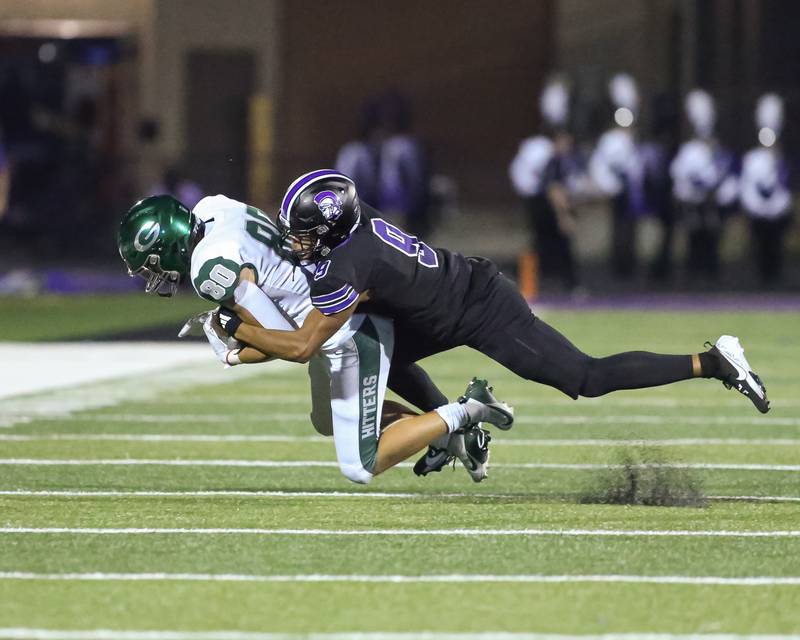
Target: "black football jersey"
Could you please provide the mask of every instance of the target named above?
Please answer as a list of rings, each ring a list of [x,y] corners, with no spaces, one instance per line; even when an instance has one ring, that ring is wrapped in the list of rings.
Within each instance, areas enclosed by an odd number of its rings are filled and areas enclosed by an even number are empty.
[[[430,246],[382,218],[378,212],[362,203],[362,222],[348,240],[334,249],[326,258],[317,263],[315,271],[309,278],[312,304],[324,314],[329,315],[340,312],[355,304],[360,293],[369,291],[370,299],[362,310],[401,319],[404,325],[423,331],[434,340],[448,340],[457,325],[470,287],[472,268],[470,262],[460,254]]]

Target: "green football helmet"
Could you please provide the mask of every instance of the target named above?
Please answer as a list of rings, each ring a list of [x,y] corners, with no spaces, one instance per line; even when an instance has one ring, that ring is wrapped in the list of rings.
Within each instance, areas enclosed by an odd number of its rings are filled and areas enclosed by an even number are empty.
[[[139,276],[146,280],[146,292],[168,297],[176,293],[179,283],[188,275],[190,268],[190,256],[202,227],[187,207],[169,195],[160,195],[145,198],[136,203],[125,215],[120,225],[117,240],[119,252],[131,276]]]

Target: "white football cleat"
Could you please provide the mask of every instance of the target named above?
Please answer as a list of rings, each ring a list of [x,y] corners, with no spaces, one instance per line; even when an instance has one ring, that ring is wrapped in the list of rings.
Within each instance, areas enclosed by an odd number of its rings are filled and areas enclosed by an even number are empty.
[[[719,358],[719,371],[715,377],[721,380],[726,388],[734,388],[742,394],[749,398],[761,413],[765,413],[769,411],[770,406],[765,387],[758,376],[751,369],[749,364],[744,355],[744,351],[737,337],[723,334],[708,351]]]

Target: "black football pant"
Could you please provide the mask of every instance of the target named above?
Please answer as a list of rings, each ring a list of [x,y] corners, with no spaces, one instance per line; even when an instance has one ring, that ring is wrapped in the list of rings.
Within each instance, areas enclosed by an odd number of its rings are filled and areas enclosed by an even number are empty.
[[[425,413],[448,403],[448,399],[435,384],[424,369],[414,362],[393,359],[391,365],[387,383],[388,388],[405,400]]]
[[[663,355],[640,351],[626,352],[600,358],[589,356],[581,351],[559,332],[533,314],[513,283],[501,274],[497,274],[487,283],[485,296],[469,305],[463,317],[462,327],[472,329],[463,343],[487,355],[521,377],[557,388],[574,399],[580,396],[595,397],[617,390],[642,388],[663,385],[693,377],[691,355]]]

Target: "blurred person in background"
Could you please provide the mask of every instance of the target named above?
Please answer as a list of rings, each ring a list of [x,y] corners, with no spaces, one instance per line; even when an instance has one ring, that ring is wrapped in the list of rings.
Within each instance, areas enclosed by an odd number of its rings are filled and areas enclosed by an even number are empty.
[[[759,145],[746,153],[743,158],[740,182],[740,199],[742,207],[751,220],[752,239],[757,268],[762,285],[773,285],[778,283],[782,277],[785,235],[790,223],[792,208],[792,196],[789,183],[789,166],[778,143],[783,123],[783,101],[780,96],[770,93],[762,96],[757,103],[755,114]]]
[[[150,190],[149,195],[153,196],[160,195],[170,195],[185,205],[190,210],[194,208],[205,195],[204,191],[200,185],[187,177],[178,166],[173,165],[167,168],[164,172],[162,180],[153,186]]]
[[[412,131],[411,109],[406,97],[396,91],[390,91],[379,98],[367,104],[363,111],[358,138],[345,144],[338,153],[335,164],[337,170],[353,179],[359,187],[359,192],[364,191],[364,200],[385,211],[388,217],[409,228],[418,235],[427,233],[432,227],[430,212],[430,174],[424,147]]]
[[[9,159],[3,142],[2,131],[0,131],[0,220],[2,220],[8,210],[10,187],[11,176]]]
[[[411,108],[406,97],[396,91],[390,91],[382,99],[380,103],[381,128],[386,132],[380,148],[378,173],[379,177],[379,207],[389,215],[418,235],[426,235],[433,225],[429,213],[429,170],[427,158],[423,146],[417,136],[413,133]]]
[[[379,199],[380,188],[379,181],[379,162],[381,150],[381,145],[385,136],[380,120],[379,105],[374,101],[370,101],[363,106],[359,119],[358,130],[358,137],[342,146],[337,155],[335,166],[336,170],[351,177],[359,187],[359,191],[364,193],[364,200],[369,203],[377,203]]]
[[[636,243],[638,222],[642,216],[658,207],[658,203],[653,201],[654,190],[649,187],[663,179],[665,155],[663,150],[658,145],[646,143],[640,140],[637,133],[637,122],[640,117],[639,109],[640,99],[636,83],[630,75],[621,73],[614,76],[609,83],[609,95],[613,108],[614,126],[601,135],[589,161],[589,173],[593,181],[602,194],[609,198],[612,210],[612,233],[611,266],[614,276],[630,279],[636,272]]]
[[[509,168],[510,178],[515,191],[523,200],[533,233],[532,245],[538,258],[539,268],[543,277],[556,279],[567,292],[579,292],[579,282],[572,244],[576,226],[568,184],[570,174],[575,170],[573,138],[568,128],[570,94],[568,85],[563,78],[556,77],[547,84],[540,98],[540,107],[544,125],[543,134],[527,138],[520,143],[519,149]]]
[[[671,175],[668,170],[669,160],[675,156],[678,146],[677,130],[679,119],[679,110],[675,104],[675,96],[669,93],[661,93],[655,97],[652,103],[652,117],[651,136],[645,147],[651,151],[653,170],[646,175],[645,184],[645,191],[653,213],[660,227],[661,235],[656,253],[650,266],[649,276],[655,281],[666,282],[672,277],[674,269],[674,238],[677,221],[676,209],[672,194],[673,187]]]
[[[693,277],[701,276],[715,281],[719,274],[719,247],[724,213],[731,208],[737,197],[737,180],[734,170],[734,155],[720,143],[714,134],[716,111],[714,100],[707,92],[696,88],[685,97],[685,113],[693,131],[693,137],[682,144],[670,166],[670,171],[673,181],[673,194],[678,205],[688,235],[687,258],[687,271]]]

